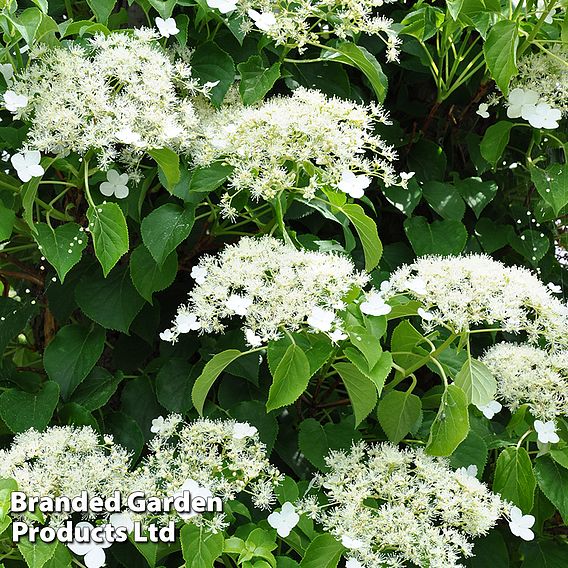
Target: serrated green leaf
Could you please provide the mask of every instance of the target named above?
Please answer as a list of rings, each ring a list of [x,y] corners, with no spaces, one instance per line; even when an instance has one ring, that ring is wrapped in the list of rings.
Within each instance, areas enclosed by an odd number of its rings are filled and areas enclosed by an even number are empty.
[[[104,203],[88,209],[87,214],[91,235],[92,233],[96,257],[102,266],[104,275],[107,276],[110,271],[124,254],[128,251],[129,245],[128,229],[124,215],[119,206],[115,203]]]
[[[425,218],[420,216],[416,216],[408,219],[404,223],[404,228],[407,236],[417,256],[421,256],[430,254],[447,255],[458,255],[464,248],[467,241],[467,231],[464,225],[460,221],[452,219],[447,219],[440,221],[435,221],[429,224]]]
[[[166,148],[162,148],[160,149],[153,149],[148,151],[148,153],[156,162],[163,173],[167,183],[166,188],[171,192],[180,179],[180,172],[179,157],[173,150]]]
[[[541,490],[550,501],[559,511],[565,523],[568,522],[568,493],[566,488],[568,487],[568,470],[557,463],[547,456],[542,456],[535,461],[535,471],[536,479]]]
[[[502,451],[497,460],[493,485],[493,490],[520,508],[526,514],[532,510],[534,499],[534,491],[536,486],[536,482],[530,458],[524,447],[508,447]]]
[[[87,272],[80,280],[75,289],[75,298],[78,305],[87,316],[105,328],[128,333],[131,323],[144,305],[144,300],[138,293],[131,280],[127,266],[116,266],[105,279],[97,267]]]
[[[57,542],[46,543],[39,539],[34,542],[30,542],[27,537],[23,537],[17,544],[19,550],[25,560],[28,567],[31,568],[41,568],[52,558],[55,553],[57,545]]]
[[[456,384],[450,384],[442,396],[440,407],[436,417],[431,427],[430,434],[426,449],[429,454],[437,456],[449,456],[467,436],[469,431],[469,426],[468,405],[465,393]]]
[[[242,100],[245,105],[250,105],[262,99],[272,88],[277,80],[280,76],[280,62],[275,63],[269,67],[265,67],[262,58],[257,55],[252,55],[246,62],[238,64],[237,68],[241,76],[239,86],[239,90]]]
[[[556,216],[568,203],[568,167],[564,164],[553,164],[544,170],[534,166],[529,167],[531,178],[539,194],[543,199],[547,203],[551,206]]]
[[[296,343],[292,343],[287,349],[273,373],[273,382],[270,388],[267,404],[267,412],[292,403],[306,390],[311,375],[309,362],[303,350]]]
[[[331,50],[323,49],[321,58],[337,62],[341,62],[356,68],[363,72],[371,84],[374,91],[379,102],[383,102],[386,96],[388,88],[388,80],[375,56],[363,47],[350,42],[337,43]]]
[[[97,22],[106,25],[109,17],[113,10],[116,2],[116,0],[87,0],[87,3],[92,11],[95,15]]]
[[[499,121],[487,129],[480,144],[480,150],[481,154],[485,160],[495,167],[498,161],[501,157],[509,141],[510,132],[514,125],[513,123],[506,121]]]
[[[361,241],[365,257],[365,270],[370,271],[374,269],[378,264],[382,255],[382,244],[379,238],[375,222],[369,217],[365,213],[362,207],[356,204],[345,204],[339,208],[347,217],[354,226]]]
[[[214,534],[208,532],[205,528],[196,526],[192,524],[187,524],[181,528],[180,536],[181,546],[186,568],[213,568],[215,560],[222,555],[223,551],[224,538],[221,532]]]
[[[202,416],[204,403],[208,393],[214,382],[228,365],[243,354],[240,350],[230,349],[217,354],[209,361],[208,361],[199,377],[197,378],[192,390],[192,397],[193,405]]]
[[[378,407],[377,414],[379,422],[391,442],[398,443],[420,422],[422,414],[422,405],[419,397],[408,392],[404,392],[393,390],[385,395],[379,402]]]
[[[164,263],[166,259],[176,248],[180,244],[189,236],[195,220],[195,212],[193,206],[187,206],[183,208],[176,204],[168,203],[156,209],[143,219],[141,226],[141,232],[144,243],[150,252],[155,261],[160,265]]]
[[[174,250],[167,256],[162,265],[157,263],[147,248],[141,243],[132,253],[130,257],[130,274],[133,284],[140,295],[149,302],[152,303],[152,293],[163,290],[172,284],[176,276],[178,268],[177,255]]]
[[[15,212],[11,209],[6,208],[0,201],[0,242],[5,241],[9,239],[12,233],[12,231],[16,218]]]
[[[224,51],[215,43],[210,41],[199,46],[192,54],[191,63],[196,76],[203,82],[218,83],[210,90],[210,98],[214,106],[219,106],[222,102],[230,86],[233,84],[235,76],[235,67],[232,57]]]
[[[97,325],[90,330],[77,324],[72,324],[61,328],[44,352],[44,366],[49,378],[60,385],[62,399],[68,399],[77,386],[85,379],[100,357],[104,348],[105,334],[104,330]]]
[[[375,407],[377,402],[377,390],[376,385],[353,364],[340,362],[335,364],[334,367],[341,377],[344,383],[352,405],[355,416],[356,427],[370,414]]]
[[[455,384],[463,390],[469,403],[479,407],[485,406],[494,399],[497,387],[497,383],[495,378],[485,364],[475,359],[470,357],[463,365],[461,369],[455,378]]]
[[[306,550],[303,558],[300,564],[300,568],[336,568],[345,549],[342,545],[329,534],[321,534],[312,541]]]
[[[36,226],[36,231],[35,239],[39,246],[42,253],[57,272],[59,279],[63,282],[66,275],[80,260],[83,252],[87,244],[87,239],[86,234],[81,231],[81,227],[75,223],[67,223],[54,229],[43,223],[38,223]]]
[[[508,93],[508,88],[510,80],[517,72],[516,59],[516,55],[519,38],[519,34],[516,22],[504,20],[496,23],[490,30],[483,47],[483,51],[486,64],[492,76],[502,93],[506,96]]]

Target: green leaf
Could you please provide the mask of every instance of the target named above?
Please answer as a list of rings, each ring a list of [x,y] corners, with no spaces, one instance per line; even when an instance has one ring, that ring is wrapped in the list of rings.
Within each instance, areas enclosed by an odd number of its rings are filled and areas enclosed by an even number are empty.
[[[535,461],[535,472],[539,487],[544,494],[559,511],[565,523],[568,522],[568,470],[558,464],[547,456],[542,456]]]
[[[59,395],[59,387],[54,381],[46,381],[40,391],[33,393],[29,393],[15,388],[4,391],[0,397],[0,416],[13,433],[22,432],[30,428],[34,428],[40,431],[44,430],[48,424],[58,403]]]
[[[454,21],[457,20],[458,17],[464,3],[464,0],[447,0],[446,4],[449,12],[451,16]]]
[[[128,228],[122,211],[116,203],[104,203],[88,209],[87,214],[89,222],[90,231],[93,237],[95,252],[97,258],[102,266],[104,275],[106,276],[122,256],[127,252],[129,247]]]
[[[493,490],[519,507],[524,513],[528,513],[532,510],[536,483],[530,458],[524,447],[508,447],[502,451],[497,460],[493,485]]]
[[[203,412],[203,408],[208,392],[215,381],[227,366],[233,361],[245,353],[235,349],[230,349],[217,354],[209,361],[208,361],[199,377],[197,378],[192,390],[192,397],[193,405],[201,416]]]
[[[80,280],[75,289],[75,298],[78,305],[85,314],[94,321],[106,328],[128,333],[131,323],[144,305],[144,299],[139,295],[131,281],[127,266],[116,266],[106,278],[102,277],[99,269],[96,265],[93,270],[88,271]]]
[[[355,227],[362,244],[365,257],[365,270],[370,271],[375,268],[378,264],[382,255],[382,244],[378,236],[377,228],[375,222],[365,214],[362,207],[356,204],[345,204],[339,208],[348,218]]]
[[[447,255],[458,255],[464,248],[467,241],[467,231],[464,225],[460,221],[449,219],[438,221],[429,224],[424,217],[418,216],[405,220],[404,227],[407,236],[417,256],[421,256],[430,254]]]
[[[222,532],[215,534],[210,533],[206,529],[198,527],[192,524],[187,524],[181,528],[180,536],[181,546],[186,568],[213,568],[214,562],[223,552],[224,538]]]
[[[485,160],[495,167],[502,155],[509,141],[510,132],[514,125],[513,123],[506,121],[499,121],[487,129],[480,144],[480,150],[482,155]]]
[[[474,212],[478,219],[485,207],[492,201],[496,194],[498,189],[497,184],[493,181],[483,181],[478,177],[473,177],[456,181],[456,188],[469,206]]]
[[[475,228],[475,234],[478,238],[485,252],[492,253],[508,244],[512,237],[516,236],[514,230],[511,225],[501,225],[486,217],[482,217],[478,222]]]
[[[364,356],[367,364],[365,371],[373,368],[379,361],[382,355],[382,350],[380,341],[380,337],[368,332],[366,328],[358,325],[354,326],[349,326],[346,330],[353,346],[357,348]]]
[[[107,25],[108,19],[114,8],[116,0],[87,0],[87,3],[92,11],[95,15],[97,22]]]
[[[310,418],[303,421],[300,425],[299,430],[298,441],[299,449],[308,460],[316,467],[322,471],[327,469],[325,458],[329,452],[329,443],[323,426],[316,419]]]
[[[155,8],[158,13],[163,19],[167,19],[172,16],[173,10],[176,4],[176,0],[149,0],[149,4],[154,8]]]
[[[472,429],[466,438],[456,449],[453,453],[450,459],[450,463],[453,468],[466,467],[473,465],[477,465],[477,476],[481,478],[486,463],[489,450],[487,444],[483,438]]]
[[[423,195],[433,209],[441,216],[446,219],[450,219],[461,220],[465,212],[465,204],[462,198],[456,189],[452,184],[433,181],[428,181],[422,186]]]
[[[55,229],[44,223],[38,223],[36,226],[36,231],[35,239],[42,253],[57,272],[59,279],[63,282],[67,273],[80,261],[83,251],[87,244],[87,239],[86,234],[82,232],[81,227],[75,223],[68,223],[61,225]]]
[[[73,394],[71,401],[81,405],[89,411],[93,411],[104,406],[115,392],[123,378],[122,372],[118,371],[115,376],[102,367],[94,367],[93,369],[85,379],[77,388]]]
[[[221,162],[215,162],[208,166],[195,168],[192,172],[189,187],[190,195],[192,192],[201,193],[208,193],[220,187],[228,178],[233,171],[233,167]]]
[[[486,405],[494,399],[497,387],[497,383],[491,372],[484,363],[470,357],[463,365],[461,369],[455,378],[455,384],[463,390],[469,403],[479,407]]]
[[[374,383],[353,364],[340,362],[335,364],[334,367],[342,378],[352,404],[355,417],[356,427],[374,410],[377,401],[377,389]]]
[[[398,443],[421,421],[422,415],[422,405],[419,397],[408,392],[404,392],[393,390],[385,395],[379,402],[377,413],[379,422],[391,442]]]
[[[511,246],[528,261],[535,266],[537,266],[539,261],[544,257],[550,246],[550,242],[547,235],[538,231],[530,230],[525,230],[520,236],[515,234],[510,240]]]
[[[179,156],[173,151],[167,148],[163,148],[159,149],[153,149],[148,151],[148,153],[157,163],[164,175],[167,183],[166,187],[169,191],[173,190],[174,186],[179,182],[180,178]]]
[[[564,541],[556,542],[548,539],[544,540],[535,541],[528,543],[523,543],[523,549],[525,552],[524,559],[521,568],[565,568],[568,564],[568,546]],[[505,568],[510,568],[508,563]]]
[[[8,240],[11,236],[16,217],[15,212],[11,209],[5,208],[0,200],[0,242]]]
[[[27,537],[23,537],[17,544],[19,550],[26,562],[29,568],[41,568],[52,558],[55,553],[57,545],[57,541],[49,543],[43,542],[42,540],[38,539],[33,543],[29,541]]]
[[[350,42],[343,42],[336,45],[329,49],[322,50],[321,58],[327,60],[344,63],[358,69],[363,72],[371,84],[374,91],[379,102],[383,102],[386,96],[388,88],[388,80],[375,56],[363,47]]]
[[[34,42],[35,37],[43,18],[42,12],[36,7],[28,8],[21,12],[18,17],[11,17],[6,14],[6,10],[4,13],[18,31],[27,44],[31,46]]]
[[[277,408],[288,405],[296,401],[300,395],[304,392],[307,387],[311,375],[309,362],[304,352],[296,343],[292,343],[287,349],[273,373],[273,382],[270,388],[268,399],[266,407],[268,412]]]
[[[468,568],[510,568],[510,564],[508,550],[502,535],[498,530],[491,530],[487,535],[475,541],[473,552],[473,556],[469,561]]]
[[[274,84],[280,76],[280,62],[277,62],[268,68],[264,66],[262,58],[257,55],[253,55],[245,62],[237,65],[237,69],[241,76],[239,86],[239,90],[242,100],[245,105],[250,105],[262,99],[272,88]]]
[[[132,252],[130,259],[130,274],[133,284],[140,295],[149,302],[152,303],[152,293],[163,290],[171,285],[175,279],[178,268],[177,256],[174,250],[168,255],[161,266],[153,258],[147,247],[141,244]]]
[[[141,226],[141,232],[144,243],[150,252],[155,261],[160,265],[164,264],[165,260],[176,248],[180,244],[189,236],[195,220],[195,210],[191,205],[184,208],[172,203],[168,203],[156,209],[143,219]]]
[[[18,483],[14,479],[6,478],[0,478],[0,520],[3,524],[10,510],[11,504],[11,493],[18,490]]]
[[[90,330],[77,324],[71,324],[60,329],[55,337],[44,351],[44,366],[49,378],[59,384],[62,398],[67,400],[78,385],[85,379],[100,357],[104,347],[105,333],[102,328],[95,326]]]
[[[539,194],[547,204],[551,206],[556,216],[568,203],[568,170],[566,164],[552,164],[545,171],[535,166],[529,166],[531,178]]]
[[[156,392],[157,398],[161,405],[171,412],[175,412],[183,414],[187,413],[192,407],[191,392],[198,369],[195,365],[191,365],[184,359],[173,358],[166,361],[159,371],[156,377]]]
[[[421,359],[422,355],[418,353],[412,354],[417,344],[424,340],[422,335],[408,320],[404,320],[394,329],[391,339],[391,351],[398,353],[410,353],[408,354],[398,354],[393,357],[396,363],[404,368],[410,367],[414,363]]]
[[[145,439],[140,427],[134,419],[124,412],[113,412],[105,416],[105,431],[112,434],[115,443],[129,450],[133,453],[132,462],[135,463],[139,456],[144,445]]]
[[[441,26],[445,20],[444,13],[440,9],[428,5],[424,5],[406,16],[402,22],[403,27],[400,33],[413,36],[422,42],[434,36],[436,32]]]
[[[211,89],[210,94],[211,101],[214,106],[219,106],[222,102],[229,88],[233,83],[235,76],[235,68],[233,60],[230,55],[217,46],[214,42],[206,42],[198,47],[193,53],[191,60],[192,68],[197,76],[203,83],[208,82],[218,82],[218,84]]]
[[[307,548],[303,558],[300,563],[300,568],[336,568],[338,564],[342,554],[346,549],[329,534],[321,534],[314,539]]]
[[[6,297],[0,297],[0,353],[2,353],[11,340],[21,331],[25,328],[30,318],[37,309],[36,305],[26,302],[19,302],[13,299]]]
[[[247,422],[257,428],[261,442],[265,443],[267,454],[270,454],[274,446],[278,433],[279,427],[278,422],[274,413],[267,413],[264,404],[257,400],[243,400],[235,406],[231,407],[230,412],[231,417],[239,421]]]
[[[516,55],[519,38],[517,23],[509,20],[504,20],[496,23],[490,30],[483,47],[483,51],[486,64],[491,74],[497,85],[504,95],[507,96],[510,79],[517,73],[516,59]]]
[[[135,542],[131,535],[132,542],[137,549],[142,555],[145,559],[150,567],[154,568],[156,565],[158,553],[158,549],[159,543],[151,542]]]
[[[442,396],[440,407],[436,417],[431,427],[430,434],[426,449],[429,454],[437,456],[449,456],[467,436],[469,431],[469,426],[468,405],[465,393],[456,384],[450,384]]]

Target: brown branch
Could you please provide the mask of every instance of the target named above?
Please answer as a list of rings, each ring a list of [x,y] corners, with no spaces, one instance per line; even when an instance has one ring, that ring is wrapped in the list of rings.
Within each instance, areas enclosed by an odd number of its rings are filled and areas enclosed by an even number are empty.
[[[0,270],[0,277],[4,276],[5,277],[10,277],[28,281],[43,288],[44,283],[42,279],[37,277],[37,276],[23,272],[10,271],[4,270]]]

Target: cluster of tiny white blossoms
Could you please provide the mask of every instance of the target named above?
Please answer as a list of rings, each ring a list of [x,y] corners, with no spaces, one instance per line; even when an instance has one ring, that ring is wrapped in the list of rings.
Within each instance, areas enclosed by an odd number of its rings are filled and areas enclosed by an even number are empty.
[[[235,169],[228,179],[234,191],[249,191],[254,199],[271,199],[284,190],[297,191],[306,199],[311,199],[321,187],[338,188],[355,197],[362,197],[364,188],[372,182],[369,176],[378,177],[388,186],[400,182],[392,166],[397,153],[372,131],[376,122],[389,123],[385,111],[376,105],[366,106],[334,97],[330,98],[318,91],[299,87],[289,96],[277,96],[253,106],[243,106],[236,90],[230,91],[226,104],[217,110],[210,106],[201,108],[202,136],[193,150],[194,162],[201,167],[221,158]],[[225,211],[226,216],[235,216]]]
[[[256,347],[280,336],[283,329],[294,331],[307,324],[313,330],[329,333],[332,339],[342,334],[340,322],[336,312],[344,308],[343,298],[353,287],[362,287],[369,281],[366,274],[355,270],[352,260],[339,254],[299,250],[272,237],[266,236],[261,238],[244,237],[237,243],[226,247],[217,256],[204,256],[191,272],[197,284],[190,293],[188,304],[180,306],[172,328],[160,334],[163,340],[175,341],[180,334],[195,330],[208,333],[224,332],[225,326],[223,320],[237,316],[243,318],[245,336],[249,345]]]
[[[456,257],[426,256],[418,259],[412,264],[402,266],[394,272],[389,280],[390,288],[383,293],[386,300],[397,294],[405,294],[421,302],[426,310],[421,313],[425,328],[430,329],[437,325],[448,327],[458,333],[467,331],[476,326],[487,325],[512,333],[526,332],[529,341],[536,343],[542,336],[555,351],[568,348],[568,305],[554,297],[549,288],[540,281],[530,270],[515,266],[508,267],[486,255],[472,254]]]
[[[346,555],[353,566],[364,568],[414,566],[427,566],[431,568],[449,568],[462,565],[460,559],[472,555],[472,538],[486,534],[508,510],[508,505],[465,469],[452,471],[445,460],[428,456],[420,449],[398,449],[395,445],[387,443],[371,446],[359,442],[348,452],[331,452],[326,461],[329,471],[315,477],[315,485],[322,488],[327,496],[327,504],[321,505],[314,496],[303,497],[298,508],[317,521],[349,550]]]
[[[398,61],[400,41],[393,27],[393,20],[378,14],[378,10],[395,0],[302,0],[291,2],[287,0],[221,0],[221,3],[233,8],[248,18],[243,25],[243,31],[248,32],[254,26],[279,44],[298,47],[302,52],[306,44],[317,43],[332,34],[342,39],[351,38],[360,33],[379,36],[387,46],[387,61]],[[208,0],[209,7],[220,4],[219,0]]]
[[[30,496],[42,496],[52,497],[65,496],[71,498],[80,496],[83,490],[91,496],[109,497],[116,491],[125,491],[129,485],[129,470],[130,454],[123,448],[113,442],[112,436],[105,436],[103,441],[91,427],[53,426],[41,433],[33,429],[17,435],[9,449],[0,451],[0,478],[11,478],[16,480],[19,490]],[[69,517],[68,513],[51,513],[49,523],[53,526],[58,526]],[[85,518],[93,519],[96,515],[85,512]]]
[[[525,344],[501,343],[490,348],[481,359],[492,372],[497,381],[497,397],[513,412],[523,404],[528,404],[532,415],[536,418],[546,421],[551,421],[560,416],[568,416],[568,351],[564,350],[557,353],[551,353],[540,348]]]
[[[269,509],[275,499],[274,490],[282,478],[280,472],[269,462],[265,446],[259,439],[257,429],[251,425],[230,420],[199,419],[186,424],[180,415],[172,414],[165,418],[161,417],[153,421],[154,438],[149,442],[149,454],[135,472],[136,478],[133,486],[149,495],[163,497],[174,495],[185,489],[190,489],[193,498],[197,494],[207,497],[219,497],[225,503],[235,499],[237,495],[243,492],[250,494],[254,505],[261,509]],[[226,526],[224,513],[214,513],[212,517],[190,513],[178,515],[184,520],[207,527],[215,533]],[[151,518],[152,522],[166,523],[171,520],[167,513]]]
[[[553,44],[547,52],[541,51],[524,55],[518,62],[518,73],[513,79],[510,87],[522,89],[536,94],[540,102],[546,103],[551,107],[558,110],[565,116],[568,112],[568,47],[561,44]]]
[[[31,122],[25,148],[57,154],[66,154],[72,151],[84,156],[91,149],[97,150],[100,168],[106,171],[114,161],[135,169],[143,150],[166,147],[178,151],[188,151],[197,123],[192,97],[200,90],[188,64],[162,49],[157,40],[158,34],[150,29],[139,29],[129,33],[97,34],[85,44],[71,43],[64,47],[49,48],[39,47],[32,52],[30,65],[15,77],[9,91],[4,94],[4,103],[17,117]],[[18,96],[17,106],[13,99]]]

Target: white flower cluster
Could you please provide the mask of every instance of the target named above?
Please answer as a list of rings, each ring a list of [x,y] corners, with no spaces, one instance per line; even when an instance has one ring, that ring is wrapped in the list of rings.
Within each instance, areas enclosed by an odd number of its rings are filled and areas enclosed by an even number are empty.
[[[167,330],[161,334],[162,340],[175,341],[180,334],[195,330],[208,333],[222,332],[225,328],[224,319],[239,316],[244,318],[244,330],[248,342],[253,348],[278,337],[283,329],[291,331],[298,329],[306,322],[313,329],[331,333],[341,333],[336,311],[344,308],[343,298],[353,287],[362,287],[369,281],[366,274],[356,271],[350,259],[337,254],[298,250],[272,237],[266,236],[258,239],[245,237],[235,244],[228,246],[216,256],[204,256],[191,272],[197,284],[190,293],[188,304],[180,307],[171,330]]]
[[[522,404],[529,404],[531,413],[535,418],[547,421],[553,420],[560,416],[568,416],[568,351],[552,353],[530,345],[523,344],[501,343],[490,348],[481,359],[497,379],[497,396],[513,412]]]
[[[434,568],[449,568],[461,565],[460,558],[471,556],[473,545],[470,539],[487,533],[508,509],[507,505],[481,482],[465,470],[452,471],[445,460],[428,456],[420,449],[399,449],[394,445],[387,443],[371,446],[359,443],[348,452],[331,452],[326,461],[330,471],[316,477],[316,486],[322,487],[327,496],[328,505],[320,505],[314,497],[309,496],[300,502],[300,510],[307,513],[317,521],[349,550],[351,564],[362,568],[391,567],[399,568],[409,564]]]
[[[280,45],[295,46],[303,50],[307,44],[316,43],[332,34],[344,40],[361,33],[379,36],[387,45],[387,61],[398,61],[400,41],[393,27],[393,20],[378,14],[379,9],[395,0],[298,0],[293,2],[289,0],[220,0],[226,7],[236,9],[254,22],[254,26]],[[248,21],[242,26],[245,32],[250,30],[252,22]],[[208,0],[209,6],[219,6],[219,0]]]
[[[274,489],[281,481],[282,475],[268,460],[264,444],[260,441],[256,428],[244,423],[227,420],[198,419],[190,423],[184,423],[180,415],[172,414],[165,418],[154,420],[155,437],[149,443],[150,454],[136,471],[135,487],[149,495],[161,497],[173,496],[183,488],[192,489],[199,488],[200,493],[221,498],[224,503],[234,499],[240,493],[245,492],[251,495],[254,505],[261,509],[269,509],[274,500]],[[214,532],[223,529],[226,523],[224,514],[218,512],[212,519],[197,515],[191,516],[191,522],[205,525]],[[171,519],[165,513],[151,521],[166,523]]]
[[[557,120],[568,113],[568,47],[561,44],[554,44],[547,52],[541,51],[523,56],[518,62],[518,73],[512,82],[512,95],[515,90],[525,93],[524,97],[532,96],[534,106],[546,104],[550,108],[556,111]],[[531,108],[527,107],[523,112],[531,114]]]
[[[116,490],[125,491],[129,485],[129,453],[118,445],[114,444],[111,436],[105,436],[104,443],[99,439],[99,435],[90,427],[54,426],[41,433],[32,429],[17,435],[9,449],[0,451],[0,478],[12,478],[16,480],[19,489],[28,495],[56,497],[58,496],[79,497],[84,490],[91,496],[110,497]],[[50,517],[49,524],[56,527],[68,518],[69,513],[52,513]],[[95,516],[86,514],[86,518],[95,518]]]
[[[379,137],[372,133],[375,122],[389,123],[384,109],[374,105],[368,107],[349,101],[328,97],[316,90],[297,88],[290,97],[277,96],[253,106],[243,106],[235,89],[229,94],[227,103],[218,110],[209,107],[201,109],[202,138],[197,142],[193,152],[195,163],[202,166],[221,158],[235,168],[228,181],[237,192],[244,190],[250,191],[254,199],[271,199],[284,190],[297,191],[309,200],[322,186],[334,187],[361,197],[363,193],[360,189],[368,186],[371,180],[367,176],[379,177],[387,186],[400,183],[392,165],[397,153]],[[231,217],[229,197],[226,215]]]
[[[144,150],[167,147],[177,151],[188,151],[197,123],[197,119],[192,101],[193,96],[199,89],[191,74],[191,67],[182,61],[173,61],[171,55],[164,51],[156,40],[157,34],[147,28],[129,33],[98,34],[85,45],[70,43],[67,47],[39,48],[32,55],[32,63],[15,78],[10,90],[4,96],[6,107],[10,101],[14,115],[32,121],[26,145],[35,150],[57,154],[72,151],[84,155],[91,149],[97,150],[101,169],[107,170],[112,162],[122,162],[134,168]]]
[[[446,326],[457,332],[467,331],[476,326],[487,325],[512,333],[526,332],[530,342],[537,342],[540,337],[545,338],[551,349],[560,350],[568,348],[568,306],[554,296],[548,288],[529,270],[516,266],[508,267],[486,255],[473,254],[459,257],[426,256],[418,259],[412,264],[402,266],[393,273],[390,279],[390,288],[383,294],[386,300],[397,294],[404,294],[422,302],[428,313],[423,319],[426,329],[439,325]]]

